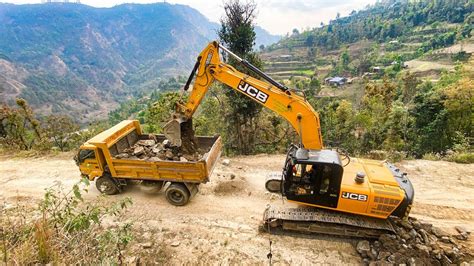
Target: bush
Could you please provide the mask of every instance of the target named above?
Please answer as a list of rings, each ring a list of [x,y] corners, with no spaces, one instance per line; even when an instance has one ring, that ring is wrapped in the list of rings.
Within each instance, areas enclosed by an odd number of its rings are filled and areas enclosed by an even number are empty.
[[[394,162],[399,162],[407,158],[407,156],[406,152],[394,151],[389,151],[388,154],[387,159],[391,162],[396,163]]]
[[[472,152],[467,152],[463,153],[455,153],[447,157],[448,162],[449,161],[452,161],[458,163],[462,163],[467,164],[474,163],[474,153]]]
[[[376,160],[383,160],[387,159],[387,152],[382,150],[371,150],[367,155],[368,158]]]
[[[440,154],[436,153],[427,153],[423,155],[422,158],[424,160],[438,161],[442,159],[442,156]]]
[[[117,227],[105,229],[100,225],[106,217],[117,217],[131,204],[131,200],[128,198],[106,207],[97,199],[90,203],[83,200],[82,193],[88,190],[89,181],[85,179],[74,185],[71,191],[64,191],[60,184],[48,189],[38,207],[34,208],[24,206],[5,208],[0,208],[0,234],[3,240],[0,250],[0,260],[7,264],[75,264],[79,262],[83,264],[123,264],[123,252],[132,238],[131,229],[131,224],[127,223]]]

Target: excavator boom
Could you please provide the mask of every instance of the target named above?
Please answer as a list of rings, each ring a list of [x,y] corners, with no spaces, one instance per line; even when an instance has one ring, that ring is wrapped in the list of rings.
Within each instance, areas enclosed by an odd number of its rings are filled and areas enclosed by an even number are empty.
[[[187,102],[184,104],[178,104],[174,119],[164,126],[164,132],[168,139],[175,144],[180,144],[181,130],[181,125],[190,119],[202,101],[209,88],[212,84],[216,80],[226,85],[252,99],[260,104],[284,117],[293,127],[300,136],[302,145],[307,149],[323,149],[319,117],[310,104],[301,96],[290,90],[267,75],[257,68],[233,53],[216,42],[211,42],[200,54],[193,70],[184,89],[187,90],[194,76],[196,76],[194,83]],[[250,70],[262,78],[264,80],[260,80],[238,71],[233,67],[225,63],[220,60],[220,49],[224,50],[229,55],[236,59]]]

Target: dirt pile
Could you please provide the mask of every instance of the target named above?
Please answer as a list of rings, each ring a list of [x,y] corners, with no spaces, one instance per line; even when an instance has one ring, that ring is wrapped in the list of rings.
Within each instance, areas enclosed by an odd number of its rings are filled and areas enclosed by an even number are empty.
[[[230,195],[237,194],[246,193],[248,184],[243,176],[237,176],[233,173],[224,173],[222,174],[217,174],[217,179],[213,187],[213,193],[217,195]]]
[[[122,153],[115,155],[115,158],[120,159],[145,160],[143,161],[180,161],[184,162],[193,161],[197,161],[201,159],[202,155],[198,152],[190,154],[188,153],[184,153],[180,147],[171,146],[169,141],[165,139],[162,143],[158,143],[156,139],[153,135],[150,135],[150,139],[138,140],[134,145],[129,148],[125,149]]]
[[[470,232],[465,229],[457,226],[458,235],[450,235],[442,230],[428,223],[421,222],[411,217],[407,220],[394,219],[393,222],[396,234],[385,234],[380,236],[378,240],[370,242],[366,240],[359,241],[356,248],[358,253],[362,256],[364,262],[377,265],[389,263],[393,264],[424,265],[439,265],[458,264],[471,261],[474,257],[466,246],[462,242],[469,239]]]

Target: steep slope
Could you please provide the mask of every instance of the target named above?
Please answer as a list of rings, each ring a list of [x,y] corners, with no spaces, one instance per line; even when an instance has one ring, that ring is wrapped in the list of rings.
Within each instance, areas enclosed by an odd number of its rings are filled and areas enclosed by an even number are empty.
[[[45,113],[67,112],[79,120],[86,121],[92,116],[103,114],[112,109],[120,101],[130,96],[156,89],[159,81],[163,78],[187,73],[192,66],[196,56],[208,41],[215,38],[218,24],[211,22],[196,10],[187,6],[159,3],[142,5],[134,4],[125,4],[109,8],[96,8],[79,4],[63,3],[24,5],[0,4],[0,64],[0,94],[2,102],[13,103],[15,97],[24,97],[38,111]]]
[[[44,112],[61,112],[66,111],[72,114],[82,113],[80,119],[84,119],[110,109],[118,100],[147,88],[155,86],[160,77],[181,74],[192,64],[196,53],[213,35],[213,24],[195,10],[186,6],[162,3],[146,5],[136,5],[128,4],[102,9],[76,4],[19,5],[0,4],[0,52],[3,56],[0,65],[1,97],[10,103],[17,96],[26,98],[34,107]]]

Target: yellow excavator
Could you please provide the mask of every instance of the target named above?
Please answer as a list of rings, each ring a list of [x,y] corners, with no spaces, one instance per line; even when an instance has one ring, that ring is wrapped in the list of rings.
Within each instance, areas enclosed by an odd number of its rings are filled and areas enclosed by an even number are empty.
[[[304,96],[278,82],[245,60],[215,41],[208,44],[198,57],[195,65],[184,87],[185,92],[189,89],[193,81],[192,89],[186,102],[178,103],[173,118],[164,126],[164,134],[174,146],[188,146],[192,141],[192,117],[213,82],[219,81],[280,115],[288,121],[299,135],[300,143],[291,145],[287,154],[282,173],[270,175],[266,182],[266,190],[275,193],[279,193],[289,201],[301,205],[296,208],[284,208],[268,207],[264,213],[265,229],[279,228],[303,232],[311,232],[360,237],[377,237],[382,233],[393,230],[389,221],[390,216],[407,217],[414,199],[414,190],[408,177],[392,164],[385,162],[354,158],[332,149],[323,149],[319,115],[306,100]],[[259,79],[243,73],[221,60],[220,52],[232,57],[258,77]]]

